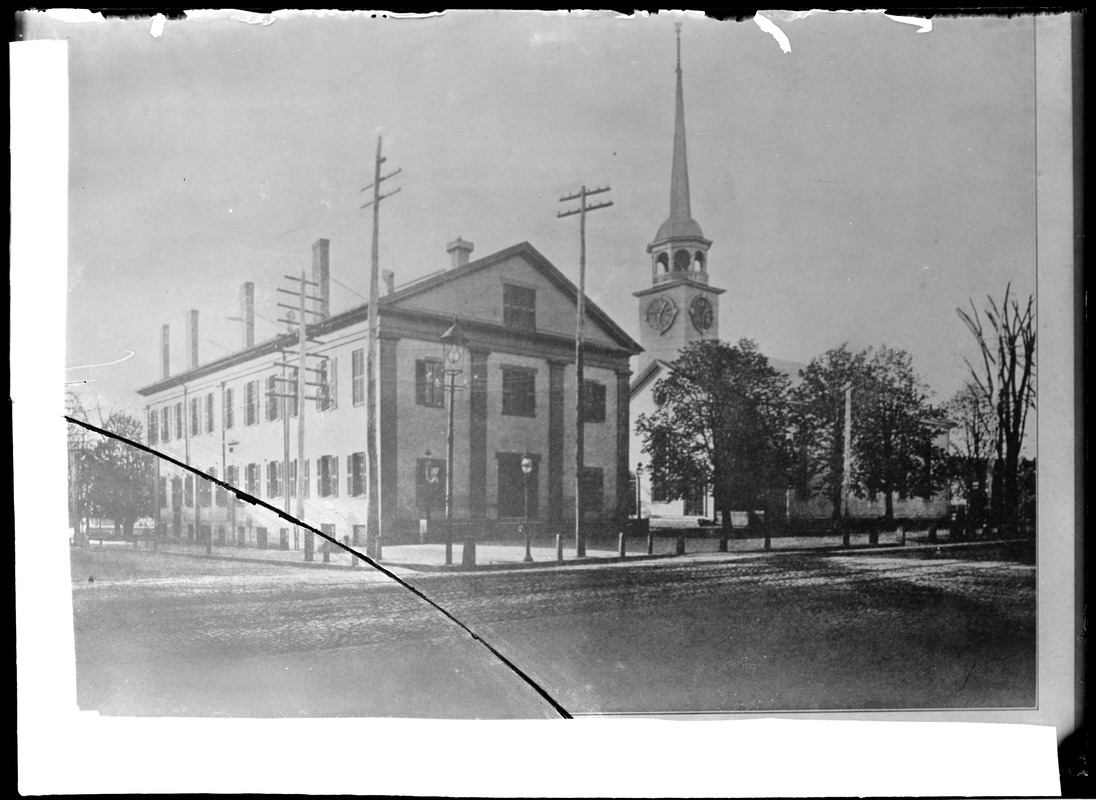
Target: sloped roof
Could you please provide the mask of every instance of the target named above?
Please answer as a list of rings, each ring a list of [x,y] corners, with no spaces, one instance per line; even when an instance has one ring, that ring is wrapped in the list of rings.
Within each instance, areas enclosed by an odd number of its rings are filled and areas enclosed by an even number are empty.
[[[573,302],[577,304],[579,289],[556,267],[527,241],[517,244],[462,266],[442,271],[407,285],[382,298],[381,306],[397,305],[415,296],[433,291],[447,284],[496,265],[519,255]],[[644,349],[621,328],[587,296],[585,303],[587,318],[601,327],[616,345],[634,354],[641,353]]]
[[[577,305],[578,288],[528,242],[522,242],[459,267],[432,274],[408,284],[380,298],[380,309],[398,306],[404,301],[515,257],[520,256]],[[237,351],[153,382],[136,390],[139,395],[146,396],[249,361],[255,358],[275,354],[280,350],[293,348],[297,344],[298,332],[283,332],[245,349]],[[643,352],[643,348],[629,336],[587,296],[585,304],[587,319],[600,326],[615,346],[633,355]],[[368,303],[364,303],[307,325],[307,335],[311,338],[321,336],[368,319]]]

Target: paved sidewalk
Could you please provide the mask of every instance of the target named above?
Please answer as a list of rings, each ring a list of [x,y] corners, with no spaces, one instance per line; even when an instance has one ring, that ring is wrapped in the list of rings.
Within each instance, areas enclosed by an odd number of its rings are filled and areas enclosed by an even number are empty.
[[[531,548],[532,563],[526,563],[524,541],[481,541],[476,543],[475,570],[516,569],[620,563],[619,540],[588,539],[585,559],[578,559],[571,535],[564,542],[562,562],[558,558],[554,541],[535,542]],[[627,537],[625,544],[626,561],[681,559],[700,560],[736,558],[761,555],[766,552],[764,538],[730,538],[725,552],[719,552],[719,537],[705,537],[698,531],[656,530],[650,555],[646,536]],[[331,546],[326,561],[322,540],[316,543],[313,562],[305,562],[303,549],[287,550],[214,545],[212,555],[207,554],[203,544],[176,542],[159,543],[158,551],[197,557],[284,564],[288,566],[335,569],[370,569],[368,565],[340,547]],[[441,543],[384,545],[380,564],[398,574],[468,570],[462,565],[463,541],[453,542],[451,564],[446,564],[445,545]],[[812,550],[843,551],[841,536],[772,537],[769,551]],[[867,534],[852,534],[848,551],[913,547],[926,544],[927,531],[907,533],[904,544],[894,532],[880,534],[878,544],[871,545]],[[686,532],[683,554],[678,552],[678,537]],[[947,545],[947,531],[940,531],[940,544]],[[140,543],[142,551],[149,548],[148,541]],[[353,548],[364,555],[364,546]]]

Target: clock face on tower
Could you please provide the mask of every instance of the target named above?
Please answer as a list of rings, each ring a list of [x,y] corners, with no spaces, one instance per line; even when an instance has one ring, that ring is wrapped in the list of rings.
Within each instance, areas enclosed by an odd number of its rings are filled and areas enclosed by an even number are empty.
[[[691,320],[695,328],[701,333],[706,333],[711,327],[713,323],[713,309],[709,299],[699,294],[691,303],[689,311]]]
[[[672,325],[677,315],[677,309],[672,300],[666,297],[660,297],[651,301],[646,310],[646,322],[649,328],[661,334],[666,333]]]

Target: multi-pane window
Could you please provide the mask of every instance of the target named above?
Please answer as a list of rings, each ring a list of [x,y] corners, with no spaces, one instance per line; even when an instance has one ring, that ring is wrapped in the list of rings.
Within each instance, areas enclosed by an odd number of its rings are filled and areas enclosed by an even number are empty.
[[[317,461],[317,492],[320,497],[338,496],[338,459],[334,456],[321,456]]]
[[[305,459],[303,463],[303,477],[302,485],[303,491],[303,497],[307,499],[310,495],[310,460]]]
[[[224,507],[227,501],[227,490],[219,484],[217,484],[214,489],[215,497],[215,502],[217,506]],[[218,478],[218,473],[216,467],[211,467],[208,472],[214,478]]]
[[[159,508],[165,508],[168,506],[168,485],[166,477],[161,476],[158,480]]]
[[[175,419],[175,438],[180,439],[184,438],[184,409],[182,401],[175,403],[175,411],[174,415]]]
[[[191,474],[184,477],[184,485],[185,503],[186,507],[190,508],[194,506],[194,478]]]
[[[256,463],[250,463],[246,465],[245,474],[245,488],[248,494],[255,496],[258,495],[258,490],[260,478],[260,465]]]
[[[250,381],[245,384],[245,425],[252,425],[257,424],[259,420],[258,398],[260,382],[256,381]]]
[[[366,492],[366,455],[363,451],[347,456],[347,490],[349,496],[363,496]]]
[[[536,413],[536,371],[531,369],[516,367],[502,367],[502,415],[535,417]]]
[[[289,369],[288,380],[280,382],[283,394],[289,395],[286,399],[286,406],[290,417],[297,417],[298,409],[298,387],[297,382],[298,368],[293,367]]]
[[[170,441],[171,429],[170,406],[166,406],[162,409],[161,428],[161,440],[166,443]]]
[[[232,388],[226,388],[224,394],[224,406],[223,410],[224,418],[224,427],[226,430],[234,428],[234,394]]]
[[[355,406],[360,405],[365,402],[365,352],[363,348],[352,351],[352,402]]]
[[[273,461],[267,463],[267,494],[269,498],[277,498],[281,497],[283,493],[282,484],[282,478],[283,466],[281,462]]]
[[[266,417],[267,421],[274,421],[279,419],[279,396],[280,390],[278,378],[275,374],[267,377],[266,386]]]
[[[198,501],[202,507],[210,507],[212,504],[212,498],[213,494],[212,489],[213,485],[210,481],[203,478],[196,478],[197,482]],[[206,474],[215,475],[215,468],[210,468]]]
[[[297,471],[297,460],[295,459],[289,463],[288,480],[288,493],[290,497],[295,497],[297,493],[298,472]]]
[[[417,461],[416,482],[416,507],[429,516],[432,512],[444,510],[445,486],[445,474],[446,462],[441,459],[424,458]]]
[[[604,384],[593,381],[584,381],[583,394],[583,421],[587,423],[605,423],[606,405],[606,388]]]
[[[181,509],[183,498],[183,483],[182,479],[178,477],[173,477],[171,483],[171,495],[172,499],[171,504],[173,509]]]
[[[331,410],[337,408],[337,361],[333,356],[321,362],[319,369],[319,395],[317,399],[317,406],[320,411]]]
[[[214,397],[212,393],[207,393],[205,400],[205,429],[207,433],[212,433],[215,427],[214,412]]]
[[[504,283],[503,314],[504,324],[509,327],[528,329],[536,329],[535,305],[536,297],[535,289],[512,285]]]
[[[148,413],[148,444],[153,445],[158,444],[159,434],[159,416],[157,410],[151,408]]]
[[[190,435],[193,436],[200,434],[200,402],[198,398],[190,398]]]
[[[225,479],[228,484],[234,487],[239,487],[239,467],[235,465],[227,466],[225,472]],[[229,500],[234,500],[236,495],[232,495]]]
[[[416,361],[416,404],[432,407],[444,407],[445,403],[444,394],[444,370],[442,361],[425,359]]]

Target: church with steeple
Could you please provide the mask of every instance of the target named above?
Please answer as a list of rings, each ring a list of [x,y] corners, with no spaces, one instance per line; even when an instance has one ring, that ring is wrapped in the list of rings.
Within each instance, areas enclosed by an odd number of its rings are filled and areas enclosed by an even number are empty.
[[[640,414],[654,410],[653,385],[687,344],[697,341],[718,339],[719,297],[725,290],[709,285],[708,256],[712,241],[704,237],[701,227],[692,215],[687,156],[680,31],[677,24],[677,45],[675,115],[670,188],[669,214],[646,249],[650,258],[650,285],[633,293],[638,302],[640,342],[645,351],[639,356],[630,388],[631,447],[632,458],[643,460],[642,441],[635,431],[635,421]],[[650,494],[651,485],[638,470],[639,488],[644,516],[704,516],[710,513],[710,503],[702,487],[695,498],[663,502]]]
[[[708,255],[712,242],[704,237],[701,227],[692,216],[687,157],[680,36],[679,26],[677,48],[675,119],[671,176],[669,214],[646,249],[650,255],[651,285],[633,293],[638,300],[641,333],[640,342],[645,351],[638,364],[637,375],[642,375],[651,364],[659,360],[674,361],[683,346],[695,341],[718,338],[718,299],[724,290],[709,286]]]

